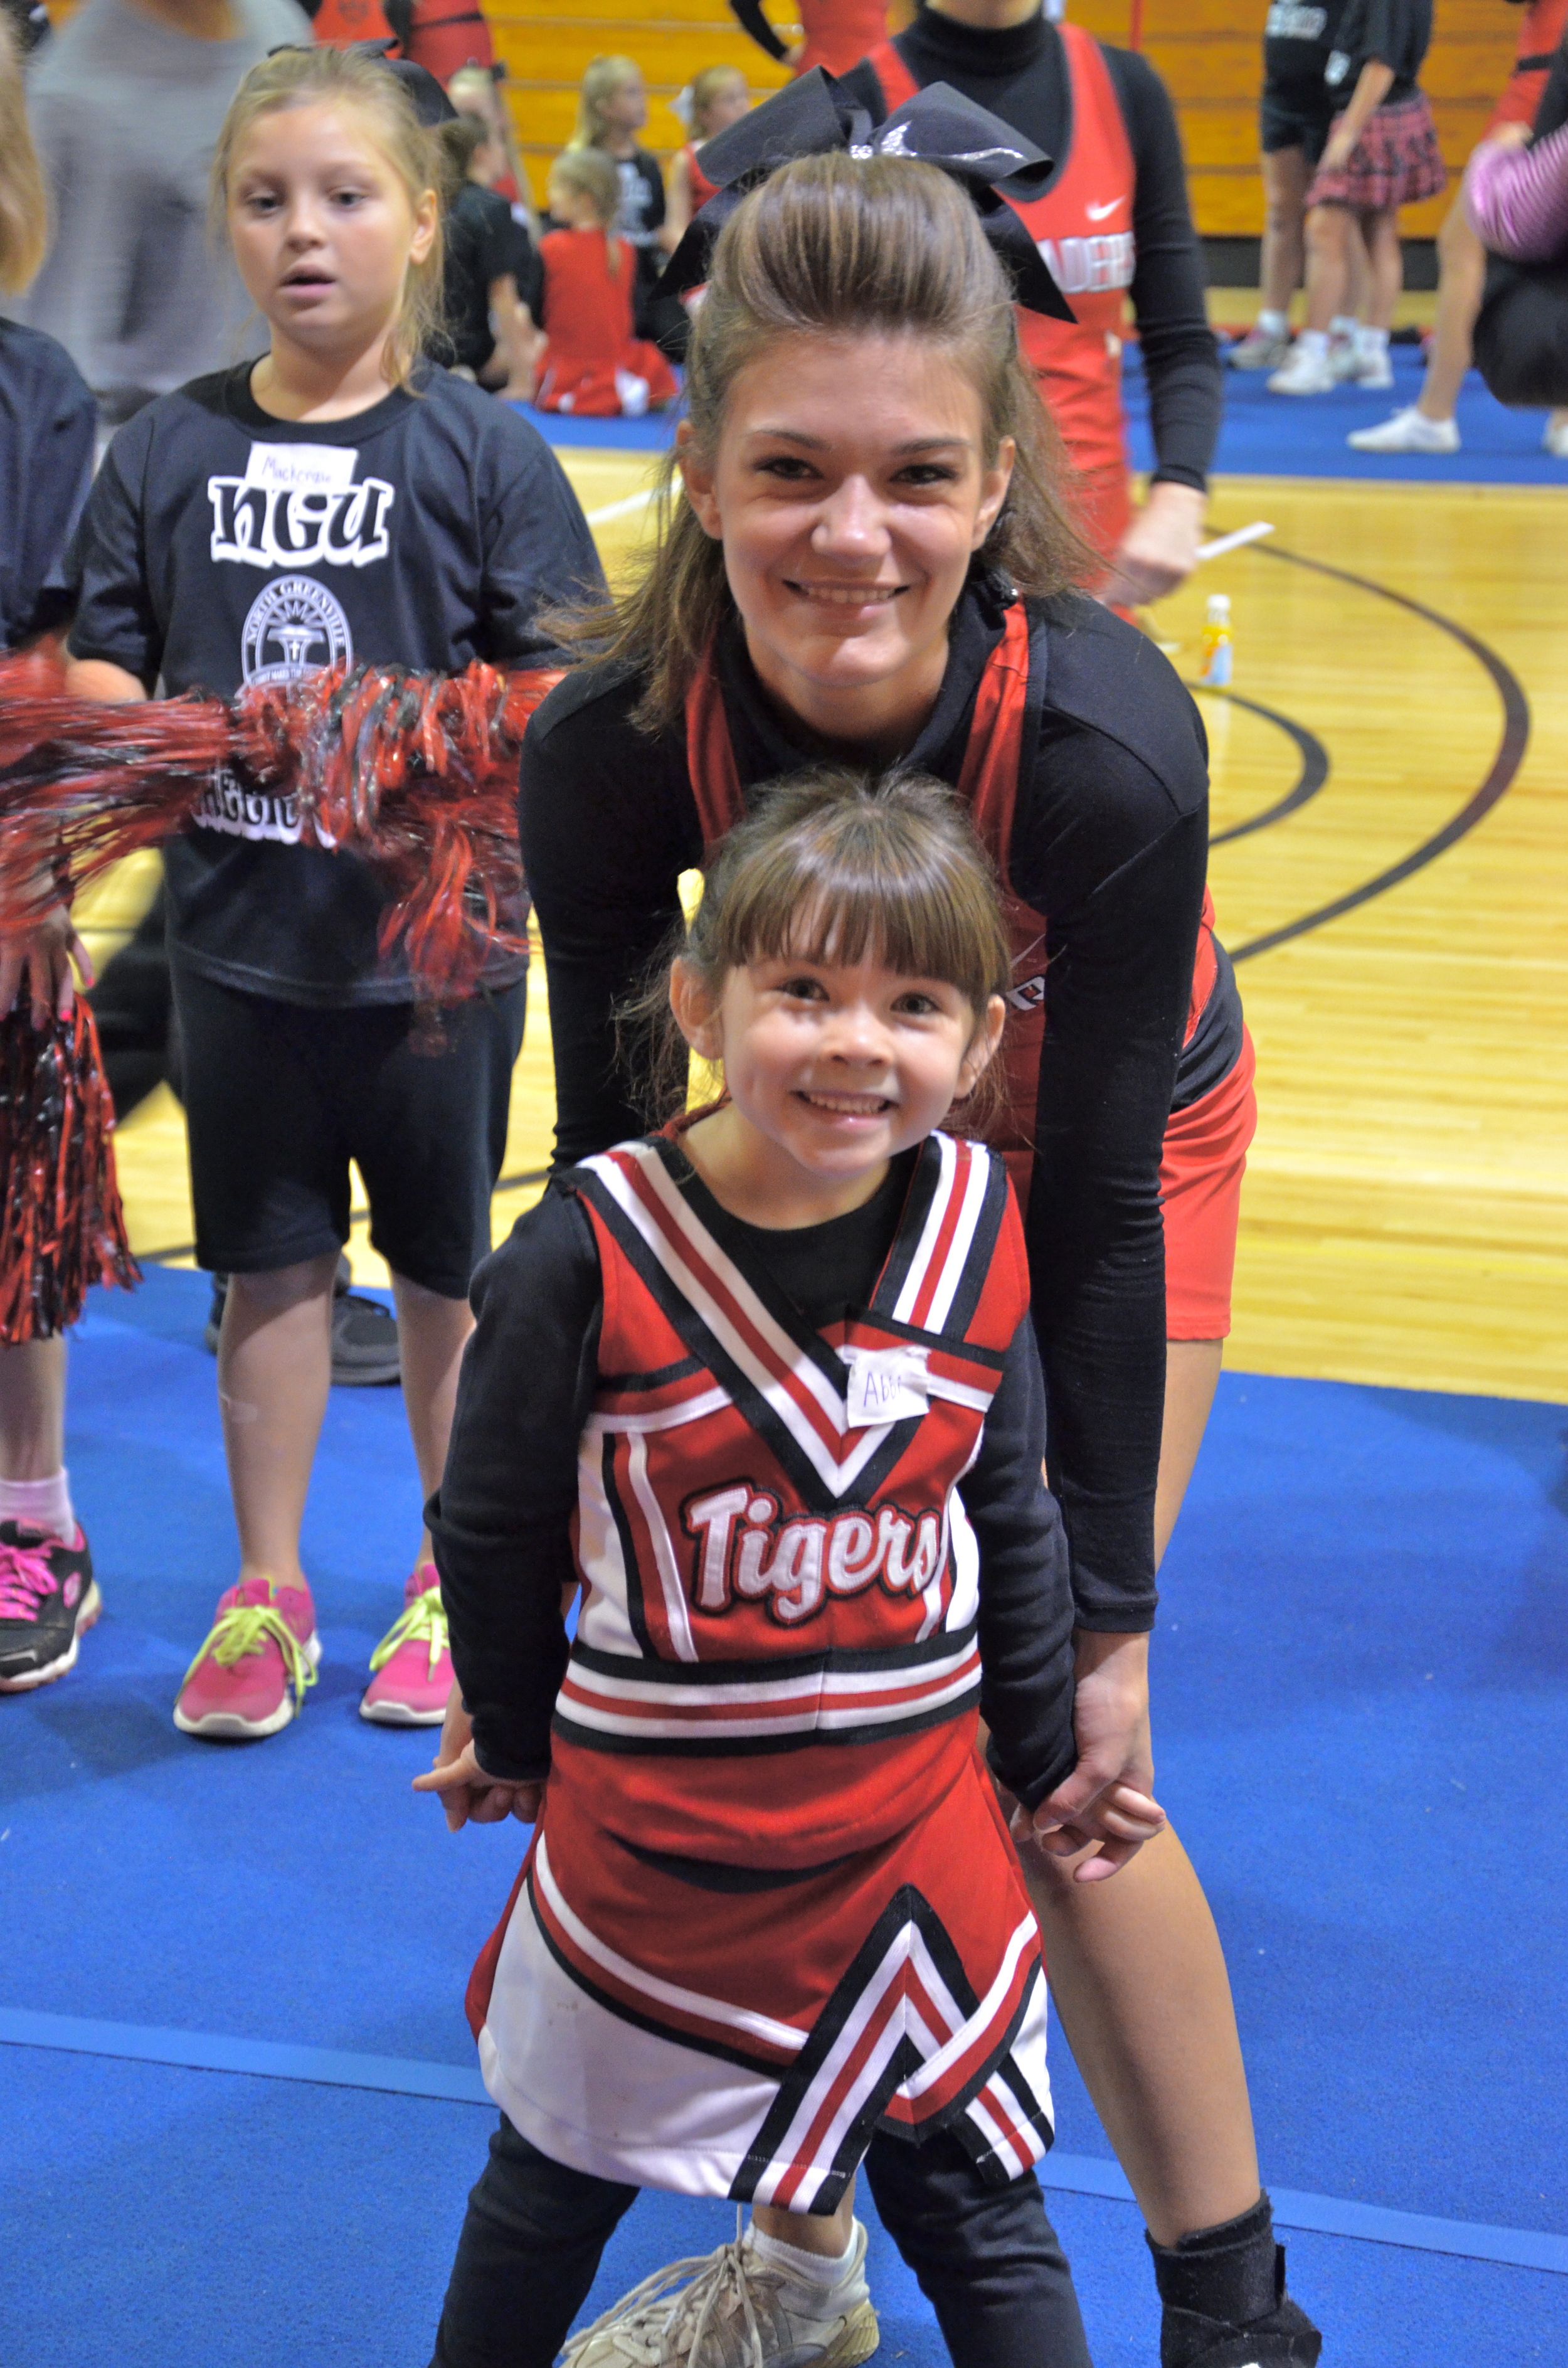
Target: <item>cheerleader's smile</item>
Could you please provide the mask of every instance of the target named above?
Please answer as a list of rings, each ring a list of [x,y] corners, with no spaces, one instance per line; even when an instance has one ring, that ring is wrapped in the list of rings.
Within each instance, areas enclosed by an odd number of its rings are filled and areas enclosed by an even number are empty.
[[[885,756],[906,751],[933,707],[946,665],[948,623],[975,552],[986,540],[1006,496],[1014,452],[1006,441],[987,462],[980,394],[956,361],[929,341],[896,334],[842,338],[804,332],[779,337],[734,379],[712,455],[700,450],[689,423],[680,429],[679,453],[687,498],[704,531],[722,543],[726,576],[757,676],[780,704],[830,741]]]
[[[1000,999],[978,1019],[961,991],[947,981],[903,974],[874,956],[854,962],[809,959],[785,952],[732,967],[715,1009],[688,964],[676,961],[670,993],[682,1030],[697,1051],[722,1066],[728,1100],[688,1130],[683,1141],[693,1164],[735,1212],[786,1209],[788,1224],[812,1224],[858,1207],[881,1187],[891,1161],[937,1127],[985,1065],[1003,1023]],[[778,1225],[776,1213],[755,1221]]]

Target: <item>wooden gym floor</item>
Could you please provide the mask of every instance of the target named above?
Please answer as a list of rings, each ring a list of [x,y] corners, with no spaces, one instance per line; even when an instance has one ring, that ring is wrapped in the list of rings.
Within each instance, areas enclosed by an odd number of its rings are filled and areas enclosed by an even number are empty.
[[[1232,1365],[1244,1370],[1513,1396],[1568,1400],[1568,683],[1562,662],[1568,615],[1568,491],[1233,478],[1215,481],[1210,533],[1267,518],[1275,535],[1210,564],[1150,620],[1185,677],[1194,676],[1205,594],[1230,593],[1236,633],[1233,696],[1201,695],[1214,756],[1212,887],[1257,1044],[1260,1122],[1244,1197]],[[192,1233],[179,1108],[163,1087],[119,1131],[120,1172],[135,1247],[188,1264]],[[540,968],[517,1076],[506,1176],[494,1210],[497,1238],[537,1195],[552,1123],[548,1022]],[[587,451],[562,455],[587,510],[605,508],[647,482],[646,457]],[[100,892],[87,930],[107,954],[150,894],[147,860]],[[622,516],[598,530],[608,561],[634,546],[639,521]],[[358,1222],[351,1247],[358,1280],[385,1281]]]

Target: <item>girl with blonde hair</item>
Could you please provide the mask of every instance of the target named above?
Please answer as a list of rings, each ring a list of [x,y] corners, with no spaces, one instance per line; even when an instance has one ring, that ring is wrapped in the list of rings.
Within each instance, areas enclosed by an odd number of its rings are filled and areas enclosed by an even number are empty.
[[[638,334],[646,334],[648,305],[671,242],[666,231],[665,186],[656,156],[639,144],[637,136],[648,120],[648,97],[642,71],[633,59],[618,53],[595,56],[582,76],[575,125],[567,151],[598,150],[614,163],[619,185],[619,202],[612,228],[634,251],[638,268],[634,312]]]
[[[365,661],[450,675],[478,658],[501,666],[537,663],[552,646],[539,613],[599,576],[575,496],[540,438],[517,413],[425,359],[440,316],[441,237],[435,143],[395,74],[369,54],[322,47],[281,51],[251,71],[233,101],[213,158],[212,203],[270,338],[262,359],[192,382],[145,408],[112,441],[85,513],[70,687],[112,702],[200,686],[220,695]],[[333,1275],[348,1230],[350,1159],[370,1200],[371,1240],[392,1270],[406,1407],[424,1498],[440,1475],[473,1267],[489,1248],[489,1202],[506,1139],[510,1076],[523,1032],[526,955],[493,953],[478,996],[447,1018],[438,1046],[416,1039],[407,966],[378,951],[385,895],[358,858],[301,844],[290,801],[233,773],[212,787],[193,827],[166,849],[171,969],[181,1030],[199,1263],[231,1275],[219,1349],[219,1395],[240,1545],[240,1568],[180,1689],[175,1724],[201,1738],[256,1739],[281,1730],[301,1706],[321,1655],[312,1595],[300,1559],[301,1520],[328,1386]],[[360,1707],[377,1724],[438,1722],[449,1680],[444,1609],[424,1540]]]

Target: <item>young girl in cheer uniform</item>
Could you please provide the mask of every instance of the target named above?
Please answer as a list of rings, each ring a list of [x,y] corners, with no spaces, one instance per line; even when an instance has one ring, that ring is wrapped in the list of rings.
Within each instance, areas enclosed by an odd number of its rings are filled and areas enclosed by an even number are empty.
[[[263,359],[191,384],[145,408],[110,444],[79,538],[80,602],[70,644],[74,689],[112,701],[200,686],[216,694],[361,659],[452,673],[473,660],[537,664],[551,648],[537,615],[599,575],[575,496],[540,438],[517,414],[419,358],[439,314],[439,229],[433,146],[394,76],[369,56],[324,48],[282,51],[247,74],[226,118],[212,172],[243,279],[272,334]],[[273,1734],[294,1714],[319,1656],[313,1601],[299,1557],[301,1519],[328,1385],[333,1274],[348,1229],[351,1158],[371,1202],[371,1239],[394,1275],[406,1407],[424,1489],[439,1478],[474,1267],[489,1247],[489,1201],[506,1142],[510,1076],[524,1029],[525,955],[497,951],[476,999],[442,1019],[439,1050],[415,1037],[407,968],[377,953],[384,895],[359,860],[301,845],[290,801],[229,776],[166,857],[171,962],[179,1019],[199,1263],[231,1275],[219,1355],[220,1401],[241,1547],[240,1570],[181,1689],[176,1724],[197,1736],[243,1738]],[[426,1541],[415,1553],[403,1613],[376,1656],[363,1714],[391,1724],[438,1721],[449,1679],[444,1617]]]
[[[975,1743],[977,1705],[1023,1826],[1073,1764],[1070,1592],[1059,1517],[1041,1480],[1044,1414],[1018,1214],[999,1157],[935,1129],[978,1090],[1002,1032],[1010,961],[991,879],[956,800],[937,783],[822,771],[775,789],[719,850],[666,991],[684,1042],[723,1070],[722,1102],[564,1172],[480,1276],[449,1463],[432,1519],[462,1691],[431,1775],[455,1826],[470,1814],[539,1818],[533,1850],[469,1990],[485,2078],[505,2115],[466,2222],[434,2352],[440,2368],[547,2368],[589,2287],[602,2246],[642,2184],[767,2203],[787,2231],[728,2246],[679,2296],[646,2295],[571,2348],[572,2362],[744,2357],[748,2319],[770,2325],[791,2357],[853,2364],[876,2346],[849,2185],[859,2163],[962,2368],[1088,2368],[1078,2310],[1031,2169],[1051,2141],[1040,1938]],[[1162,1822],[1156,1805],[1124,1786],[1053,1847],[1102,1846],[1109,1872]],[[561,1602],[576,1582],[586,1593],[569,1654]]]
[[[666,188],[665,242],[672,252],[684,234],[693,214],[715,194],[714,186],[702,172],[698,153],[703,143],[749,111],[752,100],[744,74],[733,65],[717,65],[702,70],[673,104],[687,126],[691,137],[671,160]]]
[[[1146,639],[1071,586],[1094,566],[1055,507],[1049,421],[1019,361],[1012,291],[975,210],[948,173],[897,154],[798,155],[744,197],[702,266],[709,291],[693,330],[678,464],[684,480],[648,567],[608,627],[608,652],[557,689],[531,723],[523,755],[523,847],[550,966],[560,1159],[570,1165],[622,1139],[637,1122],[633,1076],[616,1052],[613,1010],[679,911],[677,886],[764,783],[827,751],[917,762],[964,797],[1006,884],[1014,955],[1007,1118],[986,1136],[1031,1171],[1023,1217],[1050,1413],[1051,1476],[1068,1533],[1076,1603],[1080,1767],[1061,1805],[1074,1807],[1103,1780],[1149,1784],[1147,1656],[1156,1554],[1194,1456],[1227,1325],[1239,1182],[1252,1120],[1251,1059],[1233,977],[1203,919],[1207,792],[1201,723],[1168,665]],[[1282,2288],[1222,1957],[1197,1876],[1168,1828],[1110,1885],[1028,1850],[1023,1861],[1074,2053],[1149,2223],[1166,2314],[1168,2368],[1311,2367],[1318,2338]],[[952,172],[1010,136],[986,121],[958,125]],[[733,149],[776,140],[767,106],[722,136]],[[920,99],[893,128],[899,142],[922,139]],[[769,105],[801,107],[799,84]]]
[[[658,347],[633,336],[636,252],[613,228],[620,200],[616,169],[611,160],[595,149],[566,150],[552,165],[548,191],[551,218],[562,225],[541,239],[542,290],[540,315],[548,341],[536,398],[540,409],[591,416],[638,416],[668,404],[678,391],[674,374]]]

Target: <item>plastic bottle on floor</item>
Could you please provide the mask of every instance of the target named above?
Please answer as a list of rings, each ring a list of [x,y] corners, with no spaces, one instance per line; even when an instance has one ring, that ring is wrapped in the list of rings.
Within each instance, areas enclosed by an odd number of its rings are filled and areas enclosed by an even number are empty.
[[[1199,679],[1207,687],[1221,688],[1230,686],[1233,669],[1233,646],[1230,597],[1223,594],[1214,594],[1208,597],[1206,619],[1201,643],[1201,666]]]

